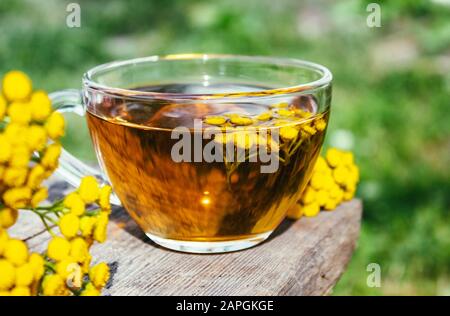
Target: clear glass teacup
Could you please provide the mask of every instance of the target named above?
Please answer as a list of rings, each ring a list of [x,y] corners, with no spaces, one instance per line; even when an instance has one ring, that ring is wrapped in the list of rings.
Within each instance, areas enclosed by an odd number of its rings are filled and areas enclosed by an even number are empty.
[[[156,243],[174,250],[201,253],[225,252],[248,248],[265,240],[283,220],[287,211],[299,198],[308,180],[324,139],[330,111],[332,77],[330,71],[321,65],[294,59],[226,55],[183,54],[151,57],[108,63],[91,69],[83,77],[82,91],[70,90],[53,93],[51,96],[56,107],[63,112],[73,112],[85,116],[101,170],[89,166],[63,151],[59,171],[72,185],[78,185],[82,175],[94,175],[102,181],[110,183],[114,189],[113,203],[123,206],[147,235]]]

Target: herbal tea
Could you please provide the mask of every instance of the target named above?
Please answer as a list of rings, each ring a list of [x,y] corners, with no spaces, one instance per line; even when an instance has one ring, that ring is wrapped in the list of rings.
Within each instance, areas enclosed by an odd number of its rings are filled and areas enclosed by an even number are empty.
[[[210,100],[187,104],[169,103],[164,101],[135,98],[131,100],[104,98],[93,106],[88,105],[87,120],[98,158],[112,183],[114,190],[132,217],[147,234],[167,239],[189,241],[222,241],[244,239],[272,232],[284,218],[289,207],[298,200],[321,148],[328,120],[329,111],[319,114],[314,97],[308,95],[295,98],[292,102],[242,103],[221,103]],[[140,88],[136,90],[175,93],[186,93],[199,88],[191,85],[163,85]],[[267,172],[262,172],[264,166],[270,164],[258,155],[262,149],[276,159],[276,168]],[[203,154],[211,147],[214,157],[223,159],[197,159],[198,147]],[[207,138],[201,136],[209,129],[219,132]],[[255,87],[240,86],[238,91],[246,91]],[[179,127],[183,127],[176,138],[173,132]],[[226,88],[210,86],[210,91]],[[184,159],[174,158],[174,151]],[[195,126],[196,121],[202,124],[200,129]],[[181,137],[185,143],[180,147]],[[236,91],[236,85],[229,89]]]

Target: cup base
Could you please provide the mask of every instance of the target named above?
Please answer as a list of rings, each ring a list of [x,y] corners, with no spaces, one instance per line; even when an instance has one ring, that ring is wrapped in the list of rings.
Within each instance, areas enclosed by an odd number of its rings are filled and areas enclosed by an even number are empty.
[[[159,237],[152,234],[146,233],[149,238],[157,244],[163,247],[180,252],[205,254],[220,253],[226,253],[246,249],[258,245],[269,237],[272,231],[256,235],[249,238],[230,241],[205,242],[201,241],[192,241],[168,239]]]

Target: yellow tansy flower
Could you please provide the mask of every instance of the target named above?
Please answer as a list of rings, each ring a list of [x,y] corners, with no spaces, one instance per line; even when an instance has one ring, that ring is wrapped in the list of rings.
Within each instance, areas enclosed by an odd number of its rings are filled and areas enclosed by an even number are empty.
[[[28,128],[27,133],[28,131],[27,144],[30,149],[39,151],[43,149],[47,142],[47,137],[46,130],[41,126],[36,125],[32,125]]]
[[[312,113],[302,109],[298,108],[294,108],[293,110],[296,115],[301,118],[308,118],[312,116]]]
[[[87,257],[83,264],[82,265],[82,271],[84,274],[88,274],[90,266],[90,265],[92,258],[91,254],[88,253]]]
[[[41,159],[41,163],[46,169],[55,170],[58,165],[59,155],[60,157],[61,151],[61,145],[56,143],[54,143],[47,147],[43,156]]]
[[[81,235],[85,237],[91,236],[93,232],[94,227],[96,223],[96,218],[92,216],[82,216],[80,220],[80,227]]]
[[[43,121],[50,115],[51,111],[51,101],[48,96],[44,91],[37,91],[32,94],[30,102],[32,119],[36,121],[42,122]]]
[[[12,152],[12,147],[8,139],[4,134],[0,134],[0,163],[2,163],[6,162],[10,159]]]
[[[349,166],[354,164],[354,157],[352,153],[350,152],[342,152],[341,157],[342,161],[345,165]]]
[[[355,165],[353,164],[348,167],[349,174],[351,177],[353,181],[353,182],[357,183],[359,180],[360,176],[359,172],[359,168]]]
[[[280,102],[282,103],[273,104],[269,107],[274,108],[286,108],[290,105],[286,102]]]
[[[66,286],[63,278],[57,274],[50,274],[52,275],[47,275],[44,279],[42,286],[43,294],[46,296],[63,296],[67,294],[68,294],[68,290]]]
[[[335,209],[339,203],[341,201],[339,201],[335,199],[329,198],[324,205],[324,209],[330,211]]]
[[[104,262],[96,265],[89,271],[89,276],[90,280],[95,287],[99,289],[103,288],[109,280],[110,274],[109,266],[105,263]]]
[[[238,115],[234,115],[230,117],[230,122],[236,125],[243,126],[245,126],[253,124],[253,120],[250,118],[243,116]]]
[[[12,167],[6,169],[3,176],[3,182],[7,185],[11,187],[15,187],[22,186],[25,182],[27,177],[28,171],[28,169],[24,167]]]
[[[0,257],[1,257],[3,253],[7,243],[9,239],[9,237],[6,230],[4,229],[0,226]]]
[[[49,117],[46,122],[45,124],[45,128],[47,132],[49,137],[54,140],[58,139],[59,138],[64,135],[64,133],[65,123],[64,118],[61,113],[57,112],[53,112]]]
[[[112,190],[111,186],[107,185],[104,185],[100,190],[99,204],[103,211],[109,211],[111,210],[110,197]]]
[[[354,185],[349,188],[348,188],[344,191],[343,198],[346,201],[348,201],[352,199],[353,198],[356,191],[356,186]]]
[[[305,124],[303,125],[302,126],[302,130],[308,134],[311,135],[315,135],[317,131],[316,130],[315,128],[310,126],[311,125]]]
[[[19,124],[26,125],[31,121],[31,107],[28,103],[18,102],[14,102],[8,107],[7,112],[11,121],[11,122]]]
[[[15,145],[25,145],[27,141],[28,131],[28,127],[20,124],[14,123],[9,123],[6,127],[4,133],[10,144]]]
[[[336,182],[337,183],[343,185],[346,183],[347,172],[347,168],[346,168],[342,166],[337,166],[333,171],[333,177]]]
[[[31,284],[34,278],[34,270],[32,265],[28,263],[25,263],[25,264],[21,266],[16,269],[16,278],[15,285],[21,287],[19,286],[27,287]]]
[[[263,121],[267,121],[271,119],[272,117],[272,112],[270,111],[266,112],[264,112],[258,115],[257,118],[258,120]]]
[[[328,191],[329,190],[332,188],[335,183],[332,176],[330,174],[324,173],[323,172],[324,184],[323,188]]]
[[[316,191],[310,187],[309,186],[304,190],[306,191],[302,194],[301,201],[304,204],[308,204],[314,202],[316,198]]]
[[[274,126],[281,127],[286,126],[284,125],[292,124],[292,121],[287,120],[283,119],[279,119],[275,120]]]
[[[48,257],[56,261],[60,261],[68,257],[70,250],[70,242],[67,240],[61,237],[55,237],[49,242],[47,252]]]
[[[4,116],[6,112],[7,106],[7,102],[1,94],[0,96],[0,120],[3,120]]]
[[[287,126],[285,127],[281,127],[279,132],[282,139],[287,140],[285,141],[290,141],[296,138],[298,134],[298,130],[295,128],[291,126]]]
[[[226,123],[226,118],[225,118],[221,116],[209,116],[204,119],[204,121],[205,123],[211,125],[224,125],[222,124]]]
[[[17,188],[12,188],[6,191],[3,195],[3,199],[6,205],[12,208],[17,209],[23,208],[27,206],[28,203],[31,198],[31,189],[27,187],[21,187]]]
[[[294,112],[290,110],[286,109],[281,109],[277,112],[280,116],[284,116],[289,117],[294,115]]]
[[[338,201],[338,203],[342,201],[344,192],[343,191],[339,186],[339,185],[334,184],[330,191],[330,197]]]
[[[9,239],[4,250],[4,255],[3,253],[4,258],[16,266],[20,266],[24,264],[28,259],[29,254],[28,253],[28,249],[26,245],[23,241],[16,239]]]
[[[102,243],[106,240],[107,228],[108,220],[108,216],[107,212],[101,212],[98,216],[96,224],[94,230],[94,239],[100,243]]]
[[[2,87],[3,89],[3,93],[9,101],[14,101],[23,100],[27,98],[31,94],[32,88],[32,83],[29,77],[24,73],[20,71],[10,71],[4,76],[3,81]]]
[[[31,188],[35,188],[39,187],[43,180],[45,180],[46,173],[44,168],[41,164],[36,164],[31,170],[28,176],[27,182],[27,186]]]
[[[320,118],[316,120],[315,123],[314,127],[319,131],[323,131],[326,127],[326,123],[324,119],[322,118]]]
[[[310,180],[310,185],[313,189],[318,190],[323,189],[325,185],[325,180],[321,173],[319,172],[313,172],[313,174]]]
[[[317,160],[314,167],[314,171],[318,171],[323,172],[326,170],[329,170],[329,168],[326,161],[325,160],[322,156],[319,156],[317,159]]]
[[[65,280],[72,270],[70,266],[75,264],[78,265],[74,259],[70,257],[68,257],[56,263],[56,273],[60,276]]]
[[[0,259],[0,291],[5,291],[12,287],[14,284],[15,280],[16,270],[11,262],[8,261],[3,259]]]
[[[85,203],[92,203],[96,201],[99,197],[100,192],[98,183],[95,177],[91,176],[87,176],[82,179],[81,182],[78,192],[80,196]]]
[[[74,259],[76,262],[83,263],[88,257],[89,251],[88,246],[86,242],[83,238],[79,237],[77,237],[71,241],[70,257]]]
[[[303,214],[307,217],[312,217],[317,215],[320,211],[320,206],[318,203],[314,202],[303,206]]]
[[[15,224],[18,217],[18,212],[16,209],[8,208],[2,208],[4,209],[0,209],[0,227],[7,228],[8,228],[14,225]]]
[[[77,216],[81,216],[85,211],[85,204],[78,193],[74,192],[71,193],[65,197],[64,202],[63,202],[65,207],[69,208],[71,212],[72,213]]]
[[[324,190],[318,190],[316,194],[316,201],[320,206],[324,206],[327,203],[329,196],[328,192]]]
[[[91,283],[88,283],[83,291],[81,292],[81,296],[98,296],[100,295],[100,291]]]
[[[333,148],[329,148],[331,149],[328,149],[326,155],[326,159],[329,165],[333,168],[337,167],[341,162],[342,157],[341,152],[337,149]]]
[[[29,287],[22,286],[18,286],[11,290],[10,296],[31,296],[31,292]]]
[[[40,280],[43,275],[45,270],[44,267],[44,260],[41,255],[40,255],[36,253],[32,253],[29,258],[29,263],[31,266],[33,270],[33,277],[35,281],[36,281]]]
[[[22,146],[18,145],[20,146],[14,146],[12,149],[12,153],[9,162],[11,167],[27,167],[29,163],[31,156],[31,151],[26,146]]]
[[[41,187],[34,193],[31,199],[31,201],[30,203],[33,208],[38,206],[41,202],[47,199],[48,195],[48,189],[45,187]]]
[[[290,207],[287,213],[287,217],[291,219],[298,219],[302,217],[303,215],[303,207],[297,203],[294,204],[294,205]]]
[[[59,221],[59,227],[61,232],[66,238],[70,238],[74,237],[77,233],[79,229],[79,218],[75,215],[73,213],[69,213],[62,216]]]

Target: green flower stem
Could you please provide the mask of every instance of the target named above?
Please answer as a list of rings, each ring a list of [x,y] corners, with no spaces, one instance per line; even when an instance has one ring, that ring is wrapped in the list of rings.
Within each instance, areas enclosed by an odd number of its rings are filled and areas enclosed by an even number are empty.
[[[34,154],[31,158],[31,161],[36,163],[40,163],[41,161],[40,157],[34,156]]]
[[[293,155],[301,145],[303,142],[303,140],[301,139],[297,141],[295,146],[294,148],[290,150],[290,155]]]
[[[35,214],[37,214],[40,218],[46,229],[52,236],[53,237],[57,236],[56,235],[51,228],[46,219],[46,217],[44,217],[41,213],[35,212]]]
[[[45,260],[44,266],[46,270],[51,270],[52,272],[56,272],[56,268],[55,264],[49,261],[47,260],[49,259]]]
[[[26,210],[30,211],[37,215],[40,219],[48,232],[54,237],[57,235],[52,231],[52,226],[57,226],[58,224],[56,220],[50,215],[54,214],[58,219],[64,211],[63,200],[56,200],[52,205],[46,206],[40,206]]]
[[[55,201],[52,205],[46,206],[39,206],[33,209],[37,210],[57,210],[59,211],[63,209],[63,199],[62,199]]]

